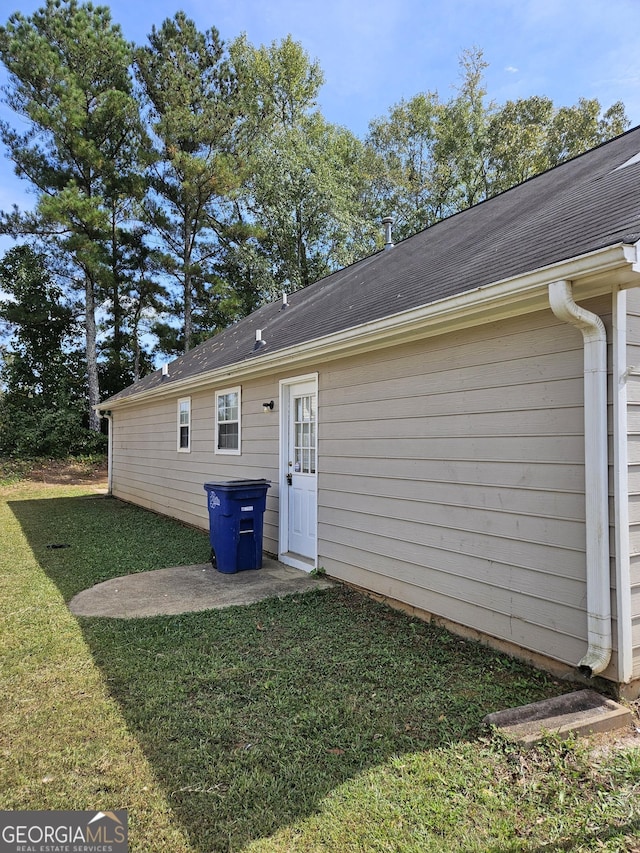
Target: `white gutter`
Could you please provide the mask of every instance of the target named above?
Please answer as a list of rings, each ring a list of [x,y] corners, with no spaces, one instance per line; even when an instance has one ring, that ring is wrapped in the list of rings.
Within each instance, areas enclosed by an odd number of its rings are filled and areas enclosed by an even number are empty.
[[[608,489],[607,381],[607,355],[605,327],[600,317],[574,303],[571,282],[562,280],[549,284],[549,299],[552,311],[557,318],[576,327],[582,332],[584,344],[584,390],[586,555],[588,636],[588,650],[578,666],[583,673],[590,677],[604,671],[609,663],[612,651]]]
[[[613,358],[612,373],[614,442],[613,447],[616,575],[616,601],[618,681],[623,684],[633,680],[633,656],[630,547],[628,440],[628,414],[627,381],[629,374],[627,352],[627,304],[626,291],[616,291],[613,296]]]

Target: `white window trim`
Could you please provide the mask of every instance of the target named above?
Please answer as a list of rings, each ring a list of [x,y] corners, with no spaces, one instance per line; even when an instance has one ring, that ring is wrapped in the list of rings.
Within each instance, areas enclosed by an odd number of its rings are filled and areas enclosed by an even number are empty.
[[[214,453],[221,455],[241,455],[242,409],[241,386],[235,386],[235,387],[223,389],[215,392],[215,423],[214,446]],[[233,449],[221,448],[218,447],[218,429],[219,425],[218,418],[218,398],[222,396],[236,392],[238,396],[238,447]]]
[[[191,449],[192,415],[191,417],[191,397],[187,397],[181,398],[177,401],[177,451],[181,453],[190,453]],[[188,438],[187,447],[181,447],[181,425],[181,404],[186,403],[188,404],[188,434],[187,432]]]

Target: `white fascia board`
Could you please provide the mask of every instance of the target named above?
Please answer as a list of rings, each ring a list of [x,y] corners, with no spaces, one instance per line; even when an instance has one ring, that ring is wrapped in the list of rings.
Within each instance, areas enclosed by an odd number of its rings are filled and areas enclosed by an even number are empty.
[[[623,268],[640,274],[640,262],[637,244],[618,244],[508,279],[334,333],[193,376],[109,403],[110,409],[133,406],[150,399],[181,396],[193,389],[203,390],[231,381],[247,380],[270,374],[282,369],[336,359],[347,355],[386,347],[400,340],[405,342],[548,308],[548,284],[564,278],[579,284],[581,279]],[[104,409],[104,403],[94,408]]]

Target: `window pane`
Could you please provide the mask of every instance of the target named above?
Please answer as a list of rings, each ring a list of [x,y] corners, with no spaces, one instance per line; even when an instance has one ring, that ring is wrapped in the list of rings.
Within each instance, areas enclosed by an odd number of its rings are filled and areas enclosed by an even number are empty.
[[[180,426],[180,448],[189,448],[189,426]]]
[[[218,418],[223,421],[234,420],[238,419],[238,392],[231,392],[231,393],[220,395],[218,398]]]
[[[315,473],[316,465],[316,429],[315,425],[316,411],[316,404],[315,395],[307,395],[294,398],[293,436],[294,440],[294,470],[299,473]]]
[[[227,395],[227,409],[228,413],[227,418],[229,420],[238,420],[238,395],[235,391],[234,393]]]
[[[238,438],[239,432],[237,423],[220,423],[218,429],[218,447],[221,449],[238,449]]]

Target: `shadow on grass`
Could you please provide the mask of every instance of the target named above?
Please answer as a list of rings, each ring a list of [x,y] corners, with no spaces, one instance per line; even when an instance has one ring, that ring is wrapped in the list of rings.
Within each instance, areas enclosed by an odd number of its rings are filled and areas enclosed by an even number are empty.
[[[195,849],[202,851],[234,850],[318,811],[325,796],[342,783],[399,754],[428,750],[477,736],[485,713],[563,692],[542,674],[476,644],[467,643],[434,626],[404,616],[339,585],[334,589],[218,611],[134,620],[80,619],[88,646],[128,724],[141,745]],[[42,568],[67,599],[96,583],[125,573],[206,561],[208,553],[207,535],[116,500],[90,497],[9,502]],[[52,543],[70,546],[52,550]]]
[[[45,571],[56,584],[67,602],[77,593],[96,584],[114,577],[171,566],[205,563],[209,558],[210,548],[207,534],[113,498],[98,494],[87,494],[75,497],[23,500],[9,500],[8,504],[23,530],[36,557]]]

